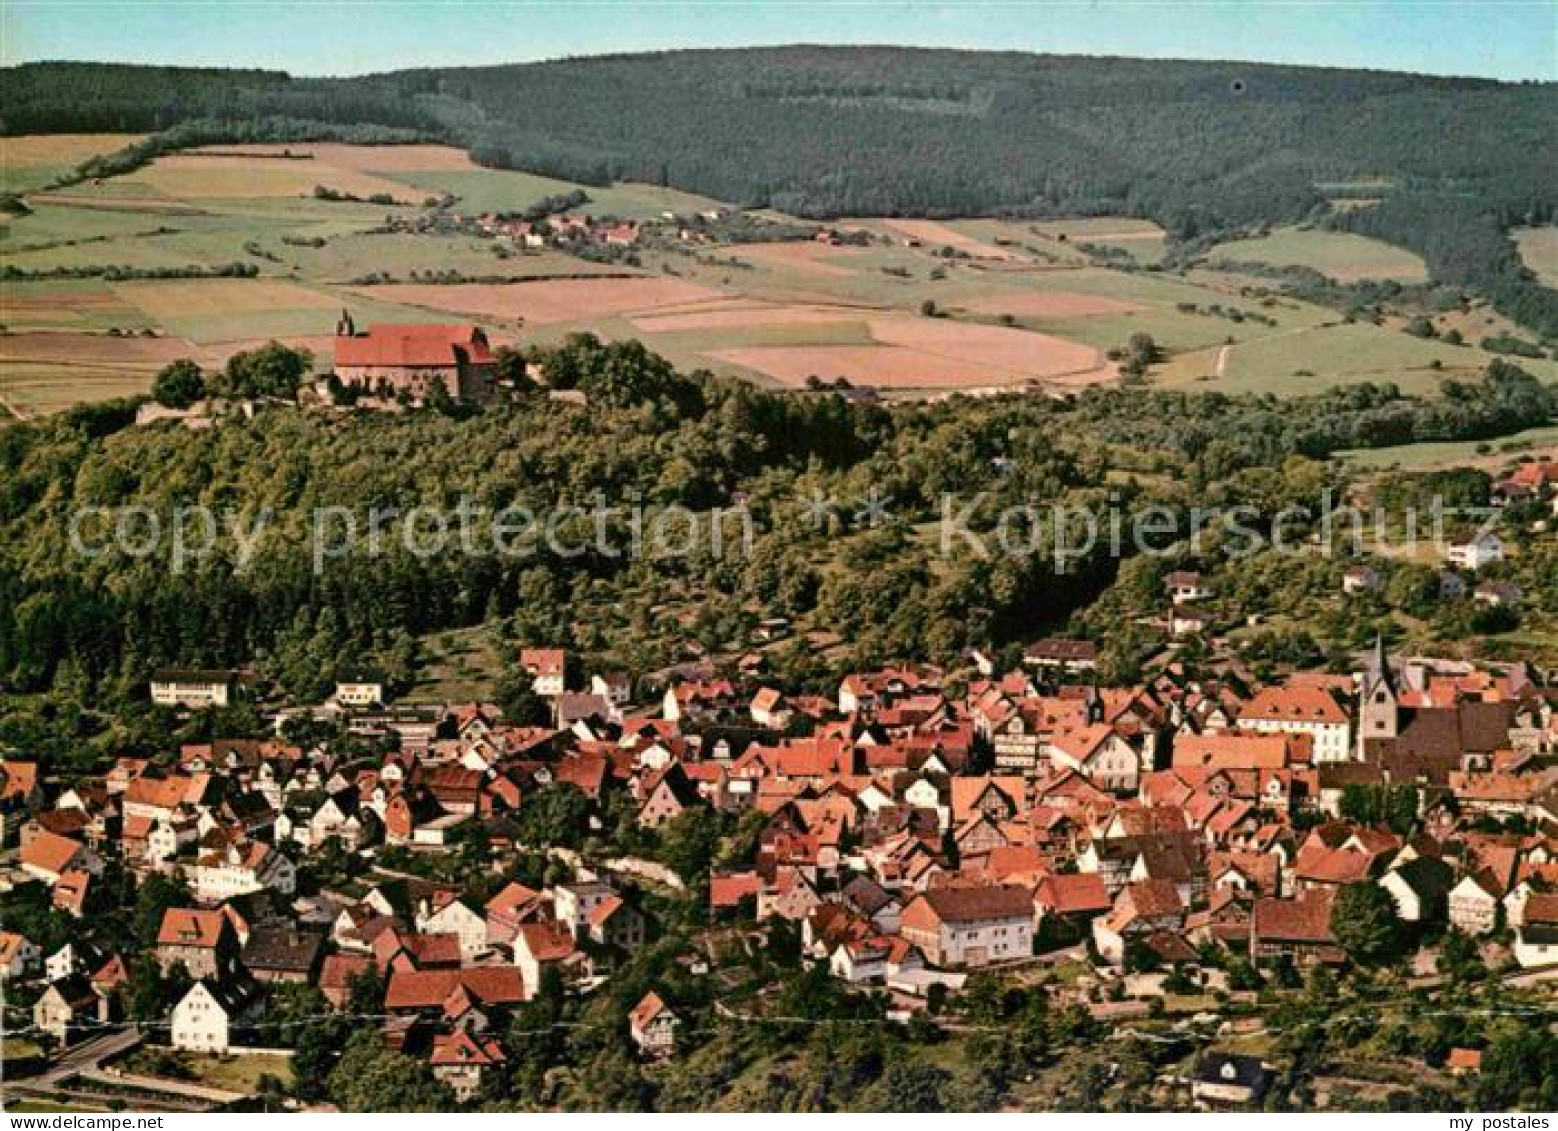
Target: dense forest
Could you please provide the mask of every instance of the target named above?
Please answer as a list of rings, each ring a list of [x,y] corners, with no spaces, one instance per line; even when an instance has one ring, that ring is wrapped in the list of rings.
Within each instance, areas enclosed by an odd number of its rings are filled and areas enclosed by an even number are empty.
[[[742,204],[768,205],[809,217],[869,214],[1125,214],[1155,218],[1180,238],[1305,218],[1324,211],[1326,194],[1353,195],[1361,181],[1386,202],[1340,215],[1337,222],[1423,253],[1438,281],[1483,289],[1503,312],[1544,335],[1558,335],[1558,299],[1522,269],[1505,232],[1509,225],[1550,221],[1556,204],[1552,170],[1558,162],[1558,86],[1239,63],[1153,61],[858,47],[793,47],[613,56],[496,67],[416,70],[346,79],[295,79],[279,73],[49,63],[7,69],[3,133],[128,130],[154,133],[140,160],[169,144],[160,132],[181,127],[173,142],[275,135],[290,141],[310,128],[362,140],[442,139],[467,147],[482,164],[537,171],[588,184],[627,178],[667,184]]]
[[[604,344],[583,335],[537,355],[550,382],[584,391],[588,412],[533,390],[462,420],[436,410],[337,417],[281,405],[210,430],[133,425],[134,404],[95,405],[0,430],[0,647],[0,693],[58,693],[60,703],[137,704],[150,671],[161,664],[254,664],[293,695],[319,695],[338,664],[375,656],[403,669],[426,634],[463,626],[498,625],[512,641],[555,641],[642,673],[676,660],[688,639],[715,653],[740,646],[761,616],[785,616],[838,633],[850,646],[843,663],[920,659],[954,663],[970,644],[1005,648],[1066,625],[1106,642],[1110,674],[1128,678],[1141,640],[1120,628],[1153,608],[1158,575],[1181,557],[1145,558],[1147,573],[1110,552],[1106,539],[1063,562],[1048,553],[983,552],[960,537],[943,549],[919,532],[943,519],[946,495],[968,503],[966,528],[988,535],[1003,508],[1064,504],[1089,513],[1160,506],[1177,517],[1173,543],[1195,506],[1248,507],[1254,529],[1346,482],[1330,453],[1403,441],[1497,436],[1552,419],[1558,396],[1510,363],[1495,361],[1481,382],[1449,382],[1431,399],[1367,385],[1291,400],[1099,388],[1067,399],[1013,397],[887,407],[853,404],[838,395],[777,395],[705,374],[683,375],[635,342]],[[391,538],[316,560],[309,529],[318,508],[347,508],[364,526],[369,508],[528,508],[537,515],[600,498],[655,514],[673,505],[701,514],[742,505],[754,516],[751,546],[723,556],[707,549],[667,556],[601,552],[590,528],[569,534],[586,552],[562,555],[542,546],[516,553],[482,540],[427,558]],[[249,529],[262,512],[267,522],[247,555],[230,536],[204,559],[175,563],[166,539],[156,551],[108,550],[99,528],[71,523],[86,508],[134,508],[164,524],[198,503]],[[1345,559],[1230,566],[1230,588],[1247,588],[1249,610],[1291,606],[1303,593],[1334,593]],[[7,719],[0,704],[0,742],[73,759],[69,732]],[[1523,558],[1521,580],[1536,607],[1558,608],[1558,571],[1550,543]],[[777,658],[789,684],[824,683],[833,675],[802,642]],[[874,495],[891,501],[888,522],[873,522],[860,505]],[[627,511],[608,517],[610,545],[627,544]],[[1335,640],[1366,639],[1370,624],[1333,623]],[[813,497],[834,500],[821,524],[799,502]],[[1470,490],[1486,500],[1486,474]]]

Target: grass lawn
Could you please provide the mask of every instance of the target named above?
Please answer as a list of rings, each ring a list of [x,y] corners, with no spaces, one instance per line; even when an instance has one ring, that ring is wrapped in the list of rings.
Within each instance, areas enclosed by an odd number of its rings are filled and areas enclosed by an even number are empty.
[[[27,1038],[10,1036],[0,1040],[0,1058],[7,1060],[28,1058],[41,1055],[42,1049],[37,1043]]]
[[[691,213],[721,206],[711,199],[658,186],[624,183],[606,187],[584,186],[535,174],[506,170],[475,168],[471,169],[389,172],[385,177],[430,193],[453,193],[460,198],[459,210],[464,213],[520,212],[548,196],[561,196],[583,187],[590,200],[573,211],[596,216],[613,216],[625,219],[657,218],[664,212]]]
[[[401,701],[408,703],[432,703],[467,702],[478,699],[490,699],[503,675],[518,657],[505,655],[505,647],[491,624],[438,632],[427,636],[420,641],[417,681]]]
[[[262,247],[285,261],[288,268],[304,278],[343,283],[374,273],[386,273],[402,281],[410,281],[413,272],[452,271],[471,277],[501,276],[514,279],[616,273],[631,269],[594,263],[549,250],[523,251],[502,258],[493,251],[499,245],[469,236],[417,235],[406,233],[377,234],[360,232],[332,237],[320,248],[282,244],[279,239],[261,239]]]
[[[289,1057],[255,1053],[224,1055],[178,1052],[163,1048],[139,1050],[125,1060],[122,1066],[127,1072],[162,1079],[176,1079],[234,1092],[257,1093],[260,1078],[267,1074],[289,1085],[292,1078],[291,1062]],[[159,1071],[159,1062],[175,1061],[189,1073],[187,1077]]]
[[[1388,244],[1348,233],[1286,228],[1276,230],[1267,236],[1218,244],[1208,252],[1208,259],[1261,262],[1279,266],[1306,266],[1341,282],[1371,279],[1393,279],[1405,282],[1418,282],[1427,279],[1426,266],[1418,256]]]
[[[1337,322],[1292,332],[1270,330],[1231,347],[1223,361],[1221,375],[1217,375],[1217,350],[1173,359],[1156,373],[1159,381],[1170,386],[1190,386],[1221,391],[1299,395],[1363,381],[1392,382],[1407,392],[1435,392],[1446,377],[1472,378],[1483,372],[1493,356],[1474,348],[1450,346],[1371,324]],[[1531,360],[1528,370],[1545,381],[1558,377],[1558,363]]]
[[[237,1092],[257,1092],[261,1076],[270,1075],[288,1085],[293,1077],[290,1058],[259,1054],[244,1054],[232,1056],[203,1056],[190,1054],[185,1060],[200,1083]]]
[[[109,1110],[106,1104],[101,1107],[93,1108],[54,1103],[37,1099],[25,1099],[21,1100],[8,1101],[3,1105],[6,1112],[16,1114],[59,1113],[82,1113],[105,1112]]]

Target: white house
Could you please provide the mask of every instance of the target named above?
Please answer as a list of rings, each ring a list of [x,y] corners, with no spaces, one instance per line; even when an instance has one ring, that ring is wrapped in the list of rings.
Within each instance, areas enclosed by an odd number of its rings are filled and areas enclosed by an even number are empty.
[[[1058,732],[1050,739],[1047,750],[1051,764],[1056,767],[1075,770],[1100,789],[1115,791],[1136,791],[1140,778],[1140,759],[1136,751],[1107,724],[1099,723],[1078,729]]]
[[[919,948],[930,962],[944,966],[982,966],[999,961],[1032,957],[1032,897],[1028,890],[1018,885],[997,885],[974,888],[933,888],[916,897],[903,911],[900,922],[900,937]]]
[[[1308,734],[1313,740],[1313,758],[1316,763],[1349,761],[1354,757],[1350,716],[1337,700],[1321,687],[1297,686],[1265,688],[1256,694],[1238,716],[1238,729],[1260,733]]]
[[[230,1049],[234,1029],[249,1016],[252,1006],[250,988],[234,981],[216,984],[202,979],[189,990],[173,1009],[171,1024],[171,1042],[174,1048],[193,1052],[224,1053]]]
[[[1416,923],[1431,919],[1445,910],[1447,894],[1451,888],[1453,877],[1452,869],[1440,859],[1429,857],[1419,857],[1386,873],[1378,882],[1390,895],[1395,903],[1398,916],[1402,921]]]
[[[452,899],[436,909],[426,907],[419,910],[416,919],[416,929],[428,934],[452,934],[458,936],[462,961],[468,964],[487,951],[487,925],[484,915],[473,909],[461,899]]]
[[[1494,929],[1500,901],[1490,879],[1477,873],[1465,875],[1451,890],[1448,897],[1448,916],[1451,923],[1462,932],[1469,935],[1483,935]]]
[[[236,896],[267,889],[289,896],[296,893],[296,869],[291,860],[272,847],[260,842],[230,845],[227,849],[210,853],[185,869],[192,893],[203,902],[216,903]]]
[[[109,1021],[108,1002],[83,976],[76,974],[50,984],[34,1005],[33,1020],[38,1029],[53,1036],[61,1045],[66,1044],[85,1027]]]
[[[1475,571],[1485,564],[1501,561],[1505,557],[1503,543],[1497,535],[1490,532],[1481,532],[1469,537],[1451,542],[1446,549],[1446,559],[1450,564]]]
[[[1186,604],[1209,599],[1213,596],[1213,590],[1200,573],[1192,571],[1174,571],[1165,576],[1164,585],[1174,605]]]
[[[615,707],[622,707],[630,702],[632,694],[632,681],[626,674],[621,672],[606,672],[592,675],[590,689],[591,694],[604,698]]]
[[[630,1035],[643,1053],[650,1056],[660,1057],[669,1055],[674,1051],[676,1030],[681,1021],[655,991],[650,991],[631,1012],[629,1018]]]
[[[335,690],[333,698],[336,703],[345,707],[369,707],[381,704],[385,701],[386,680],[383,674],[373,669],[347,669],[337,673]]]
[[[563,694],[566,689],[566,651],[558,648],[526,648],[521,651],[520,665],[532,678],[532,688],[537,695],[548,698],[554,698]]]
[[[170,669],[157,670],[150,682],[151,701],[159,706],[195,709],[230,706],[234,677],[230,670]]]
[[[830,972],[836,977],[853,984],[886,977],[887,971],[887,962],[891,949],[891,941],[879,936],[872,936],[867,938],[847,940],[839,943],[829,957]]]
[[[1532,895],[1526,902],[1521,925],[1516,929],[1512,949],[1516,961],[1524,968],[1544,967],[1558,965],[1558,893]]]

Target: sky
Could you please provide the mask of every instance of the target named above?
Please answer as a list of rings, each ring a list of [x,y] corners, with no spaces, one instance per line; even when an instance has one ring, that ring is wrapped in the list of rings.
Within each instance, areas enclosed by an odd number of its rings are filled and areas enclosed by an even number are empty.
[[[163,64],[266,67],[303,75],[343,75],[412,67],[500,63],[622,51],[794,43],[867,43],[1022,50],[1048,53],[1264,61],[1518,79],[1558,80],[1558,0],[1049,0],[899,0],[731,0],[683,3],[616,0],[271,0],[0,0],[0,58],[6,65],[42,59],[82,59]]]

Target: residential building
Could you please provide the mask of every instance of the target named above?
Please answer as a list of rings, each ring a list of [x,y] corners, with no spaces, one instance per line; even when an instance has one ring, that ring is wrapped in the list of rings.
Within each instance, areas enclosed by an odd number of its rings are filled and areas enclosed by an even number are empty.
[[[922,951],[929,962],[942,966],[983,966],[993,963],[1032,956],[1033,904],[1029,890],[1016,884],[981,887],[948,887],[932,889],[915,897],[903,910],[899,934]]]

